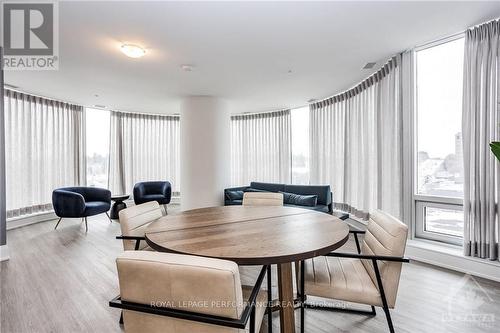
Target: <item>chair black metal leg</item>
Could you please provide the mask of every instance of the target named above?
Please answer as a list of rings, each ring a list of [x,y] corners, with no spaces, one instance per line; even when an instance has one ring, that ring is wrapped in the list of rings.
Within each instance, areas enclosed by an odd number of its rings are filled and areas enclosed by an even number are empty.
[[[301,261],[300,278],[300,308],[301,324],[300,322],[301,328],[301,333],[305,333],[305,261]]]
[[[105,212],[105,213],[107,216],[110,222],[112,222],[112,218],[111,220],[109,213],[108,215],[108,212]]]
[[[394,329],[391,317],[389,308],[385,308],[385,306],[383,309],[385,313],[389,328],[390,333],[394,333],[395,332]]]
[[[268,333],[272,333],[272,313],[271,309],[272,299],[272,281],[271,266],[270,264],[267,268],[267,287],[268,307],[267,317],[268,329]]]
[[[123,324],[123,311],[121,311],[119,322],[119,324]]]
[[[55,230],[56,230],[58,226],[62,219],[62,217],[60,217],[54,229]]]
[[[255,306],[254,306],[251,311],[250,317],[250,321],[249,332],[251,333],[255,333]]]
[[[385,313],[387,320],[390,332],[390,333],[394,333],[395,332],[390,314],[390,311],[388,306],[386,297],[381,277],[377,262],[377,260],[373,259],[372,261],[380,294],[382,299],[383,309]]]
[[[167,204],[164,204],[163,206],[165,213],[165,215],[168,215],[167,210]]]
[[[359,243],[358,234],[356,233],[354,233],[355,242],[358,254],[361,254],[360,244]]]
[[[87,217],[84,217],[85,222],[86,232],[88,232],[88,226],[87,221]]]

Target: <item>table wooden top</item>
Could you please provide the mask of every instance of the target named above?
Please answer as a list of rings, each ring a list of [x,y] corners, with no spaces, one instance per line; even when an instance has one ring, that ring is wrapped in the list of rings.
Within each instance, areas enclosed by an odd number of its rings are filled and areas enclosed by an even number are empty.
[[[241,265],[255,265],[284,263],[302,260],[326,254],[340,247],[347,241],[349,230],[348,225],[336,217],[320,212],[299,208],[270,206],[265,207],[233,206],[224,206],[191,210],[172,215],[165,216],[155,221],[149,225],[145,232],[146,240],[150,247],[158,251],[187,254],[231,260]]]

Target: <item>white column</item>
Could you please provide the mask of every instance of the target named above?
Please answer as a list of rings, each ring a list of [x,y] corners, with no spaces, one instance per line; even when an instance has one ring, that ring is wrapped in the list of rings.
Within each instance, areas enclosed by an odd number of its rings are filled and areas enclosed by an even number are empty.
[[[230,179],[230,114],[225,102],[217,98],[208,96],[190,96],[185,99],[181,106],[181,126],[180,147],[181,184],[180,188],[181,194],[181,209],[185,210],[204,207],[223,205],[223,189],[229,185]]]

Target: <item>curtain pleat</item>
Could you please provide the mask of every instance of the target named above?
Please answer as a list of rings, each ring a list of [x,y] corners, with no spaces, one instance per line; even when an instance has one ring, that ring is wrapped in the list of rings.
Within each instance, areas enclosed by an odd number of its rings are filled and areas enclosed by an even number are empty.
[[[359,217],[366,218],[369,212],[375,209],[381,209],[397,217],[401,217],[402,211],[402,111],[400,94],[401,56],[399,55],[392,59],[378,72],[349,91],[310,105],[310,147],[311,183],[331,185],[335,208],[351,212]]]
[[[172,185],[172,192],[179,193],[180,186],[180,117],[174,116],[136,114],[111,111],[110,151],[109,188],[113,193],[131,193],[135,183],[142,181],[169,181]]]
[[[4,101],[5,117],[6,157],[6,184],[7,214],[9,218],[48,210],[52,209],[51,198],[52,191],[59,187],[81,185],[85,183],[85,168],[83,126],[83,107],[75,105],[47,99],[5,89]]]
[[[488,144],[493,141],[500,141],[500,21],[492,21],[467,31],[465,39],[464,70],[463,117],[462,127],[463,135],[464,167],[464,249],[465,255],[498,260],[500,232],[498,210],[498,201],[500,197],[500,186],[499,163],[491,152]]]
[[[231,117],[231,182],[233,186],[242,185],[247,185],[252,181],[256,181],[286,183],[290,182],[291,176],[291,114],[289,109],[280,111],[256,114],[242,115],[236,115]]]

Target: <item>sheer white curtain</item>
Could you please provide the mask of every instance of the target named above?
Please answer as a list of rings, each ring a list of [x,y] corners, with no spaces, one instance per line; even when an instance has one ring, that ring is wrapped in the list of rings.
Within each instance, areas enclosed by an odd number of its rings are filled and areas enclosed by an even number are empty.
[[[463,124],[464,184],[464,254],[494,260],[498,258],[500,231],[498,209],[498,201],[500,197],[500,168],[499,163],[489,149],[489,143],[493,141],[500,141],[500,38],[500,21],[494,21],[466,31],[465,41],[463,106]]]
[[[366,217],[369,212],[375,209],[381,209],[397,217],[401,217],[402,209],[402,129],[401,86],[400,70],[401,56],[399,55],[392,59],[378,72],[352,89],[344,93],[310,105],[310,147],[311,183],[320,184],[330,184],[333,192],[334,205],[338,208],[348,211],[361,217]]]
[[[5,116],[7,211],[8,217],[23,215],[51,209],[51,195],[53,190],[58,187],[85,184],[85,163],[83,107],[75,105],[47,99],[9,90],[5,90],[4,102]]]
[[[236,186],[243,185],[247,185],[252,181],[274,182],[285,183],[290,182],[291,172],[291,117],[290,110],[283,110],[281,111],[253,114],[235,115],[231,117],[231,183]]]
[[[141,181],[169,181],[172,185],[172,192],[179,192],[180,184],[180,151],[179,142],[180,122],[178,116],[152,115],[111,111],[110,157],[109,172],[109,188],[114,194],[127,193],[131,195],[134,184]]]

